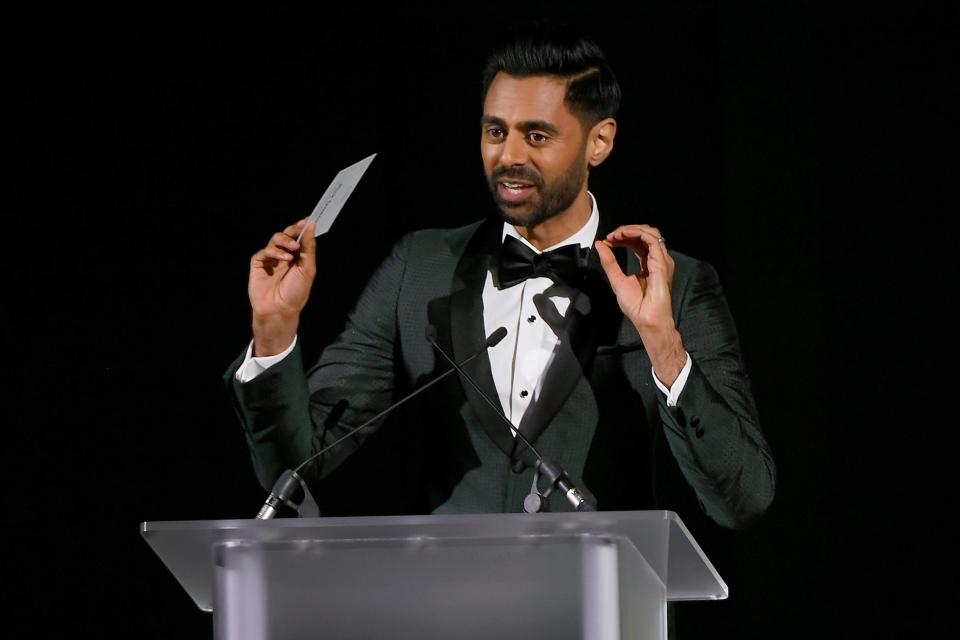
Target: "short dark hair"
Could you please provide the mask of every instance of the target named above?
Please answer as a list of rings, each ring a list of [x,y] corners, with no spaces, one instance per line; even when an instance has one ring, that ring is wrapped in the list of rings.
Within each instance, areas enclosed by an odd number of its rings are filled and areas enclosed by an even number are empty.
[[[483,71],[481,100],[484,101],[495,76],[500,72],[519,78],[542,75],[558,77],[568,82],[565,101],[570,111],[591,125],[607,117],[615,117],[620,107],[621,90],[603,52],[597,44],[564,25],[550,24],[548,25],[521,25],[512,29],[487,58]]]

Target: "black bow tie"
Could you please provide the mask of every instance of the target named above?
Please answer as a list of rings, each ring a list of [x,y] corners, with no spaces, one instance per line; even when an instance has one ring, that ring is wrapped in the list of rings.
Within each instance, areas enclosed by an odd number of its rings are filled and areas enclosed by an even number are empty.
[[[538,254],[517,238],[507,235],[504,240],[500,250],[498,272],[499,288],[506,288],[522,282],[529,278],[542,277],[550,278],[556,283],[575,287],[579,285],[585,271],[589,249],[581,247],[577,244],[564,245],[556,249]]]

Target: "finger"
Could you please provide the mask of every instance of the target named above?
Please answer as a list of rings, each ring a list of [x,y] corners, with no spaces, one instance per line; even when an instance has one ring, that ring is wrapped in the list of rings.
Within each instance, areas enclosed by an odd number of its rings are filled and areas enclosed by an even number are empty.
[[[672,273],[673,259],[667,250],[665,238],[659,230],[654,230],[657,236],[656,248],[651,247],[650,250],[651,254],[656,261],[663,263],[666,273]]]
[[[276,247],[268,247],[264,249],[264,253],[267,258],[280,261],[289,262],[294,260],[294,255]]]
[[[300,250],[301,256],[305,256],[314,259],[316,255],[316,239],[314,235],[315,231],[315,223],[311,222],[306,224],[301,242]]]
[[[656,235],[660,233],[658,228],[648,224],[632,224],[628,225],[622,225],[610,233],[641,231],[645,231]]]
[[[304,225],[307,223],[307,218],[305,218],[289,226],[284,229],[283,233],[292,238],[296,239]]]
[[[631,249],[640,264],[640,272],[644,273],[647,269],[646,263],[650,252],[650,245],[639,235],[640,231],[635,231],[630,234],[615,232],[611,233],[605,241],[608,246],[615,247],[621,247]]]
[[[619,227],[610,233],[606,239],[617,246],[635,245],[637,240],[648,246],[658,243],[662,236],[659,230],[648,225],[625,225]]]
[[[281,233],[277,232],[272,236],[267,246],[284,250],[292,254],[300,250],[300,243],[285,233]]]
[[[597,240],[595,244],[601,265],[612,287],[616,289],[619,285],[627,276],[624,274],[611,249],[605,241]]]
[[[649,226],[646,230],[656,238],[657,244],[657,248],[662,255],[666,259],[670,257],[666,249],[665,238],[660,230],[655,227]]]
[[[271,256],[266,248],[255,253],[251,258],[251,268],[259,268],[270,269],[276,266],[281,260]]]
[[[665,239],[658,228],[647,225],[625,225],[618,228],[608,235],[608,241],[615,246],[628,246],[633,248],[641,262],[644,257],[651,257],[656,261],[672,261],[665,245]]]

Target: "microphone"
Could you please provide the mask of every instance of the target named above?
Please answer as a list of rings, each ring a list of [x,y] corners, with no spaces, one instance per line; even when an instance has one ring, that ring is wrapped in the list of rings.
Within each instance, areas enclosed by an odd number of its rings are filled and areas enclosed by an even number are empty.
[[[586,501],[583,495],[569,479],[563,469],[557,464],[548,458],[544,457],[514,425],[504,414],[501,407],[493,402],[478,385],[436,342],[437,332],[435,327],[428,325],[425,331],[425,337],[431,344],[477,392],[503,421],[507,424],[513,434],[521,440],[526,447],[530,449],[537,459],[536,473],[544,476],[549,482],[547,492],[541,495],[546,498],[554,487],[559,488],[576,511],[596,511],[595,507]],[[506,327],[500,327],[491,334],[487,341],[489,346],[497,345],[507,334]],[[539,511],[543,504],[543,500],[537,500],[533,511]],[[495,336],[495,342],[489,344]],[[535,489],[537,481],[535,477],[534,482]],[[525,500],[525,510],[527,505]]]
[[[332,449],[364,428],[369,426],[395,409],[456,371],[460,365],[466,364],[478,357],[488,349],[499,343],[507,334],[507,330],[501,327],[489,336],[482,347],[475,353],[458,364],[454,363],[455,369],[448,370],[388,407],[362,424],[352,429],[329,445],[309,457],[293,470],[285,470],[273,486],[271,492],[258,513],[255,519],[264,520],[274,518],[281,503],[296,510],[299,507],[290,500],[298,486],[303,488],[305,496],[309,495],[305,483],[299,474],[305,467],[324,453]],[[427,328],[435,338],[436,330],[431,324]]]
[[[288,469],[283,472],[273,487],[270,494],[258,513],[256,519],[264,520],[273,518],[276,514],[280,505],[284,504],[296,510],[297,506],[290,501],[290,498],[297,487],[303,485],[306,490],[302,480],[295,472]]]

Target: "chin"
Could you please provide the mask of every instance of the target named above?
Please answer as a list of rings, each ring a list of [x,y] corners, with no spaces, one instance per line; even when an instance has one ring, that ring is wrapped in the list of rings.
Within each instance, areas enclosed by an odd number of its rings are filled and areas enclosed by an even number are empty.
[[[502,219],[509,224],[516,226],[529,226],[541,222],[549,216],[545,215],[541,207],[527,203],[520,206],[512,206],[506,203],[498,201],[497,206]]]
[[[506,223],[516,226],[528,226],[534,217],[530,214],[524,215],[517,209],[500,206],[499,209],[501,217]]]

